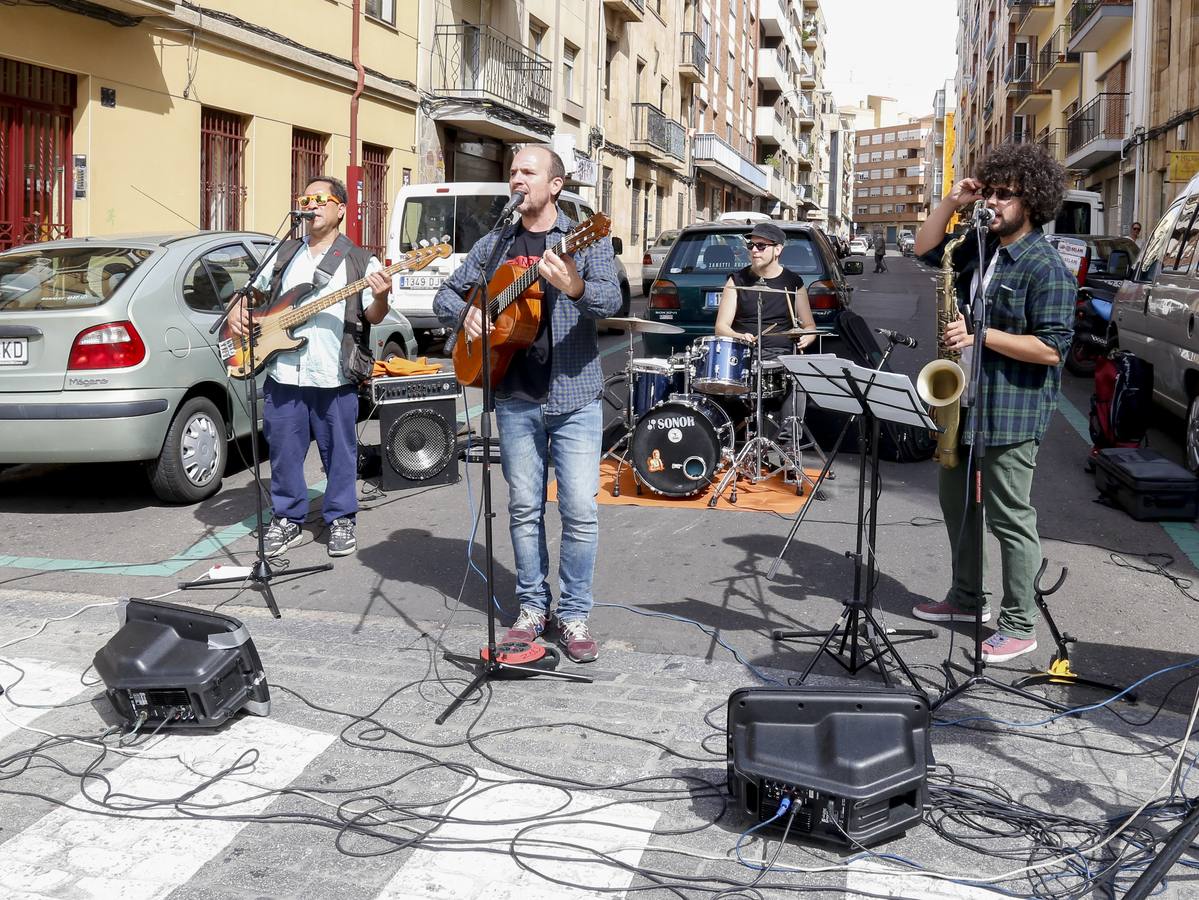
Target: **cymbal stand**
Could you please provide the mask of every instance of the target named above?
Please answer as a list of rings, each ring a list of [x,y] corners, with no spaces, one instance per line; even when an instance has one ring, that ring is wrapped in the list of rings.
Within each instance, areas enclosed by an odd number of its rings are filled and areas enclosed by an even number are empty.
[[[612,493],[614,497],[620,497],[620,479],[623,468],[628,465],[632,468],[627,457],[636,423],[634,419],[634,393],[635,387],[633,374],[634,344],[635,331],[631,328],[627,331],[628,337],[628,345],[626,363],[624,371],[627,389],[627,393],[624,411],[625,427],[623,435],[603,454],[603,459],[613,458],[617,461]],[[638,481],[638,493],[641,485]]]

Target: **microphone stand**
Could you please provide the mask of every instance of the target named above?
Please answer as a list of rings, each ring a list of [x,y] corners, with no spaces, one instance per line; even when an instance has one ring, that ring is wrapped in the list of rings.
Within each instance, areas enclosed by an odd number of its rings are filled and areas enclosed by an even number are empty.
[[[985,505],[984,464],[986,456],[986,439],[981,417],[984,406],[986,382],[982,361],[985,350],[978,337],[985,334],[989,312],[983,283],[987,266],[985,249],[987,222],[976,214],[974,225],[977,246],[978,280],[971,306],[971,326],[976,340],[971,359],[970,392],[972,403],[970,411],[971,467],[967,483],[967,494],[971,498],[976,536],[974,551],[979,579],[979,594],[974,617],[974,658],[968,679],[956,685],[951,670],[956,667],[947,658],[942,665],[947,683],[953,685],[930,705],[933,711],[977,685],[985,685],[1023,698],[1057,711],[1065,711],[1068,707],[1036,694],[997,680],[983,673],[984,665],[982,655],[983,568],[985,533]]]
[[[282,617],[270,586],[271,580],[278,575],[301,577],[317,572],[332,570],[333,563],[302,567],[290,567],[277,573],[272,570],[265,549],[263,492],[260,473],[260,459],[258,435],[258,378],[254,371],[256,326],[252,319],[246,334],[251,373],[247,380],[247,390],[251,423],[251,455],[255,484],[257,548],[255,562],[248,577],[229,577],[213,579],[199,579],[177,583],[180,590],[202,589],[234,583],[246,583],[262,591],[267,606],[276,620]],[[210,335],[216,333],[234,311],[238,309],[243,299],[247,301],[252,287],[266,267],[274,258],[281,244],[277,237],[284,226],[290,222],[291,234],[295,234],[304,216],[290,211],[275,231],[275,242],[251,275],[245,287],[235,292],[228,305],[209,330]]]
[[[496,605],[494,583],[493,518],[491,479],[491,415],[495,402],[491,373],[491,352],[490,338],[491,314],[488,287],[491,276],[498,266],[508,227],[504,222],[513,210],[505,208],[492,230],[502,229],[488,259],[472,289],[480,299],[479,307],[482,314],[482,329],[481,340],[483,408],[480,429],[482,441],[482,512],[484,524],[485,574],[485,599],[487,610],[487,655],[481,660],[446,653],[444,658],[478,665],[478,670],[474,677],[434,721],[440,726],[475,692],[481,690],[484,683],[501,678],[546,676],[575,681],[592,682],[590,677],[503,662],[498,657],[496,638]],[[468,302],[458,323],[461,332],[472,302]],[[466,339],[464,333],[458,333],[458,339]]]

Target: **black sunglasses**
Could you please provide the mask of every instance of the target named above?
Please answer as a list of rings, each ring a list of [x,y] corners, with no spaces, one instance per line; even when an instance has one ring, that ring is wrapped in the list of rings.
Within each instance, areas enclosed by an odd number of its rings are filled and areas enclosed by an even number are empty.
[[[746,244],[747,248],[751,249],[755,249],[760,252],[770,247],[778,246],[779,245],[769,242],[765,242],[747,241]]]
[[[981,197],[985,200],[993,196],[998,200],[1002,202],[1015,198],[1021,197],[1024,195],[1023,191],[1015,191],[1005,187],[996,188],[988,186],[983,188],[980,192]]]

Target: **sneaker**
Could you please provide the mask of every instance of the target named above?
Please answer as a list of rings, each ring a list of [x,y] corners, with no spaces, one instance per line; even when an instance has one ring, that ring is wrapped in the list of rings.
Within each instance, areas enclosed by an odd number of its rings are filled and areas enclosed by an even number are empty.
[[[937,602],[930,601],[916,605],[912,612],[915,617],[922,620],[932,622],[975,622],[975,610],[968,610],[946,600]],[[991,616],[989,609],[984,608],[982,613],[981,622],[989,622]]]
[[[343,517],[334,520],[329,526],[329,535],[327,549],[329,556],[334,557],[348,556],[356,551],[355,520],[348,517]]]
[[[516,642],[533,643],[545,630],[547,617],[544,613],[522,606],[516,620],[506,633],[504,642]]]
[[[1002,662],[1034,651],[1038,648],[1035,638],[1022,639],[997,632],[982,643],[982,658],[985,663],[993,663]]]
[[[557,641],[571,660],[577,663],[584,663],[594,661],[598,655],[598,643],[591,634],[586,619],[559,621]]]
[[[299,524],[284,518],[274,517],[270,523],[264,535],[264,549],[267,557],[272,558],[280,555],[303,540],[303,535]]]

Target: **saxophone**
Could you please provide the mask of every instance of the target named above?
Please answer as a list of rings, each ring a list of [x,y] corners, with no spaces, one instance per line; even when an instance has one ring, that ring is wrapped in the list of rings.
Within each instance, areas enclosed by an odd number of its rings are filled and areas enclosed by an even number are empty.
[[[966,383],[966,377],[959,363],[960,352],[947,350],[944,346],[944,335],[948,324],[956,318],[958,313],[953,281],[952,254],[966,237],[965,233],[949,241],[943,254],[941,276],[937,282],[936,295],[937,342],[938,353],[937,358],[924,366],[917,377],[917,393],[931,408],[932,417],[942,430],[936,434],[936,449],[933,457],[945,468],[955,468],[960,460],[958,447],[961,413],[960,398]]]

